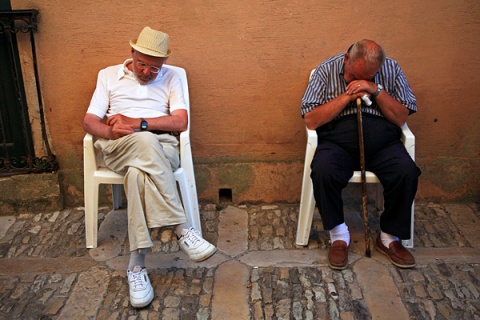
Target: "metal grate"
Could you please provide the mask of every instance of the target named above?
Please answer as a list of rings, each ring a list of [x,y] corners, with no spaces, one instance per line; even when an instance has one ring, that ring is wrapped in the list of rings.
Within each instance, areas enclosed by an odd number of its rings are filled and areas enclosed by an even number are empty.
[[[0,176],[8,176],[18,174],[47,172],[58,171],[58,163],[50,148],[46,132],[44,117],[44,111],[41,94],[36,53],[34,33],[37,32],[37,22],[38,10],[14,10],[12,11],[0,11],[0,34],[5,36],[8,47],[10,60],[9,64],[14,83],[16,104],[20,108],[14,108],[6,106],[4,109],[9,113],[15,112],[20,114],[21,129],[23,134],[20,144],[25,151],[19,155],[12,151],[12,144],[8,141],[7,137],[9,133],[7,128],[9,120],[0,113]],[[32,134],[29,121],[28,109],[24,92],[24,87],[18,55],[18,50],[16,46],[16,34],[20,32],[29,34],[36,85],[41,130],[43,142],[47,155],[39,157],[35,156],[32,139]]]

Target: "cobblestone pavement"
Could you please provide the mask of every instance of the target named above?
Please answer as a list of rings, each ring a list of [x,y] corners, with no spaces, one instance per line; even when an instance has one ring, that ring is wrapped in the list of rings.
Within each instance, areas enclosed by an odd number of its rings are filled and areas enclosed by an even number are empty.
[[[299,204],[254,204],[232,205],[201,204],[203,236],[220,249],[212,258],[200,263],[192,262],[180,251],[171,228],[153,229],[154,248],[147,258],[147,269],[156,294],[152,304],[144,309],[135,309],[129,305],[126,269],[128,262],[128,242],[125,210],[112,211],[108,208],[99,208],[99,248],[85,249],[84,208],[71,208],[58,212],[0,216],[0,319],[291,319],[480,319],[480,234],[477,230],[480,220],[479,204],[446,204],[424,203],[415,206],[415,247],[412,251],[418,261],[415,269],[399,269],[390,264],[386,257],[373,250],[371,259],[364,256],[363,225],[359,206],[346,207],[346,217],[352,236],[348,268],[342,271],[331,270],[326,259],[328,248],[328,234],[323,231],[319,215],[315,212],[309,244],[305,248],[294,245]],[[369,210],[372,242],[379,229],[377,211]]]

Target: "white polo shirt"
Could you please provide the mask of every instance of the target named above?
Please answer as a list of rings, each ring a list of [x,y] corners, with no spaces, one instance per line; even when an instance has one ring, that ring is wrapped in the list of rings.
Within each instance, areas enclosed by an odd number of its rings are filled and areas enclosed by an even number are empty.
[[[122,64],[105,68],[98,73],[97,83],[96,88],[91,100],[87,113],[93,114],[101,118],[119,114],[134,118],[151,118],[169,115],[173,111],[186,108],[183,89],[180,76],[175,71],[165,68],[161,69],[154,81],[146,85],[141,85],[137,80],[132,72],[125,66],[134,59],[128,59]]]

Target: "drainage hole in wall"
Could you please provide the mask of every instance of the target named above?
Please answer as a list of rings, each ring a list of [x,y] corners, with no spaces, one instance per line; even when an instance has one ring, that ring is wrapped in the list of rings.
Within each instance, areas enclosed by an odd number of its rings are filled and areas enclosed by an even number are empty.
[[[223,189],[219,189],[219,203],[231,203],[232,201],[232,190],[229,188],[221,188]]]

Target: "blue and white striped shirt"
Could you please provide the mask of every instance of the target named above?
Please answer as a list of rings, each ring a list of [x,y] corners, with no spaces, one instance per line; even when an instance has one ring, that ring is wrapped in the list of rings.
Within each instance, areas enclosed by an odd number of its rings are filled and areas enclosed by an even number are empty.
[[[307,113],[318,107],[332,100],[346,91],[347,84],[344,79],[344,52],[328,59],[323,62],[316,68],[311,77],[301,103],[301,113],[302,117]],[[416,112],[416,98],[409,86],[405,76],[397,62],[387,57],[386,61],[374,77],[374,82],[383,86],[385,91],[398,101],[409,109],[409,114]],[[371,96],[372,105],[368,107],[363,104],[362,111],[369,114],[383,117],[383,115],[373,96]],[[335,119],[336,120],[346,116],[356,114],[357,111],[355,102],[350,102]]]

